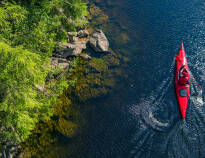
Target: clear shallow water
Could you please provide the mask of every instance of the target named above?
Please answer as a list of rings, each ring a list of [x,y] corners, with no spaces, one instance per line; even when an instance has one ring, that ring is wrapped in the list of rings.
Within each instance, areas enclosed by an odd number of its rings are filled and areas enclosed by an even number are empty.
[[[174,64],[174,56],[183,40],[190,69],[198,82],[203,86],[205,78],[205,2],[198,0],[184,0],[178,1],[174,0],[138,1],[140,0],[114,1],[105,0],[95,4],[102,8],[110,17],[110,23],[123,24],[125,27],[121,30],[128,34],[130,38],[127,44],[117,44],[117,42],[111,41],[111,47],[115,50],[128,50],[128,55],[131,60],[128,71],[129,79],[123,82],[124,88],[120,91],[116,92],[111,96],[90,101],[89,104],[94,107],[90,114],[88,129],[84,142],[87,149],[86,152],[80,152],[78,157],[99,158],[184,158],[205,158],[205,109],[200,96],[192,96],[189,101],[186,118],[185,121],[181,121],[179,110],[175,95],[173,78],[175,62]],[[108,35],[112,41],[112,34]]]

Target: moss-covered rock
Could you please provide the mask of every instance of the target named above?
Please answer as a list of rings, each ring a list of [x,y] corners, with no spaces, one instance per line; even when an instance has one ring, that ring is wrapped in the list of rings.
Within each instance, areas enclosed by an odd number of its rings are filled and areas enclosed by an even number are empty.
[[[63,118],[59,118],[58,122],[56,122],[57,124],[56,123],[56,128],[59,132],[65,136],[70,137],[74,136],[74,134],[75,136],[77,132],[76,132],[78,127],[77,124],[73,123],[73,122]]]
[[[94,58],[89,62],[91,63],[89,63],[91,67],[95,69],[97,72],[101,72],[107,70],[108,69],[107,65],[103,59],[99,58]]]

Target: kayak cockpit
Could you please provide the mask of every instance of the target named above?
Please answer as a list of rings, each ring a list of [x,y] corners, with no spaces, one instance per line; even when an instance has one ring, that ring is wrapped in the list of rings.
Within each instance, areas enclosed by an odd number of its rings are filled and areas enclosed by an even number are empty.
[[[187,97],[187,89],[180,89],[179,92],[179,96],[182,97]]]

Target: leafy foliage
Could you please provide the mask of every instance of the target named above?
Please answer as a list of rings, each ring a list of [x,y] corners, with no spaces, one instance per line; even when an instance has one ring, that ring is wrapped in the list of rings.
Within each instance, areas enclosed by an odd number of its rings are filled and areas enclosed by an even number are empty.
[[[35,124],[38,120],[39,115],[38,112],[40,112],[43,105],[41,103],[37,98],[37,92],[34,88],[34,85],[39,85],[43,84],[47,73],[44,68],[43,72],[42,61],[40,55],[30,52],[19,47],[13,48],[8,45],[4,43],[0,43],[0,49],[1,47],[0,54],[0,80],[1,98],[0,109],[1,113],[0,118],[1,130],[4,131],[0,133],[0,138],[4,139],[5,138],[11,139],[16,141],[20,141],[24,139],[26,135],[28,135],[30,130],[32,130]],[[12,128],[13,132],[10,131]]]
[[[75,81],[66,82],[66,71],[56,80],[48,80],[48,75],[54,72],[50,67],[50,58],[54,49],[58,42],[65,40],[67,31],[75,30],[76,27],[81,27],[88,22],[85,17],[87,14],[87,5],[81,0],[24,0],[6,1],[0,1],[0,125],[0,142],[6,141],[18,143],[26,139],[35,125],[40,120],[48,120],[53,113],[53,105],[58,101],[58,97],[69,84],[72,85]],[[77,62],[74,60],[74,67]]]

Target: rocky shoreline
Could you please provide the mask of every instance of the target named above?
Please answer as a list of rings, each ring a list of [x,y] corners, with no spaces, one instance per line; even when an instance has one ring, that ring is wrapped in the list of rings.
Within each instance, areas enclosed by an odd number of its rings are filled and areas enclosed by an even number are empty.
[[[88,49],[91,48],[96,53],[101,53],[108,52],[109,50],[109,44],[108,40],[102,30],[98,30],[92,34],[91,34],[86,30],[80,30],[77,32],[67,32],[67,43],[59,43],[59,48],[58,48],[54,51],[52,56],[51,59],[51,66],[53,69],[60,68],[65,69],[69,69],[73,59],[76,57],[80,57],[87,61],[91,59],[92,57],[92,53],[89,53]],[[18,145],[12,143],[2,143],[0,149],[0,158],[22,158],[21,149]],[[40,86],[36,87],[39,91],[44,91],[44,87]]]
[[[51,59],[52,63],[52,67],[55,71],[49,79],[54,80],[60,76],[59,74],[68,74],[68,81],[74,81],[72,85],[68,87],[60,97],[60,103],[54,106],[55,112],[51,120],[39,123],[26,141],[21,144],[22,152],[22,157],[65,157],[74,157],[74,155],[78,155],[81,150],[87,150],[83,143],[79,144],[82,140],[81,140],[86,132],[87,128],[89,113],[92,108],[89,104],[85,104],[88,100],[98,98],[112,93],[114,88],[119,86],[118,84],[121,77],[125,74],[121,67],[121,66],[129,61],[127,58],[122,56],[117,52],[110,49],[108,53],[99,52],[93,48],[90,42],[92,37],[97,38],[95,33],[99,33],[102,31],[95,29],[99,28],[109,34],[109,39],[112,39],[112,43],[114,42],[112,36],[114,31],[118,33],[115,37],[122,41],[125,39],[118,36],[120,34],[115,27],[108,27],[110,24],[109,17],[97,6],[91,3],[90,3],[88,8],[89,14],[88,18],[89,22],[85,29],[75,32],[68,32],[67,35],[66,41],[57,44],[60,46],[56,48]],[[75,46],[79,44],[83,48],[82,50]],[[102,42],[95,42],[94,45],[98,45]],[[73,69],[73,65],[75,65],[76,62],[78,66]],[[37,88],[41,91],[45,91],[40,87]],[[76,54],[75,54],[77,50],[81,52]],[[62,137],[64,138],[62,143]],[[85,33],[86,35],[81,35]],[[72,68],[73,70],[69,72]]]
[[[108,52],[109,50],[109,43],[107,38],[103,32],[102,30],[98,30],[94,33],[90,35],[88,31],[86,30],[81,30],[77,32],[67,32],[67,43],[59,43],[59,48],[55,50],[51,59],[51,64],[52,68],[56,68],[57,67],[65,69],[68,68],[73,57],[81,57],[85,60],[89,60],[92,58],[92,54],[90,53],[86,53],[88,48],[92,48],[96,53],[101,53]]]

